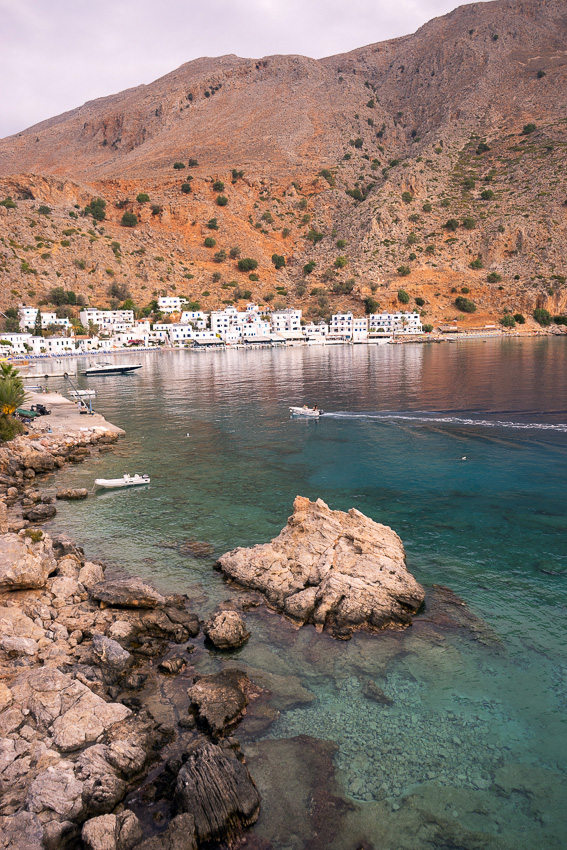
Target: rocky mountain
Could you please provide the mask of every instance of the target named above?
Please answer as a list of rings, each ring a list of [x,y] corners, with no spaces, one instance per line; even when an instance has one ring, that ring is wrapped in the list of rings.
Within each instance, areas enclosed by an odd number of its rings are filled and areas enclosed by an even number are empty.
[[[109,304],[111,284],[123,283],[140,308],[162,293],[183,294],[205,309],[251,297],[268,304],[299,304],[314,319],[339,309],[389,308],[419,304],[426,323],[456,319],[473,325],[499,319],[505,311],[530,315],[537,306],[559,315],[567,309],[567,11],[563,0],[498,0],[465,6],[430,22],[412,35],[320,60],[297,56],[272,56],[257,60],[228,56],[191,61],[153,83],[89,103],[0,141],[0,197],[14,200],[0,207],[0,307],[44,300],[55,285],[76,292],[94,305]],[[453,301],[461,291],[478,306],[474,314],[460,313]],[[107,202],[99,221],[84,211],[96,197]],[[238,259],[257,260],[258,268],[239,270]],[[409,302],[398,301],[400,288],[409,294]]]

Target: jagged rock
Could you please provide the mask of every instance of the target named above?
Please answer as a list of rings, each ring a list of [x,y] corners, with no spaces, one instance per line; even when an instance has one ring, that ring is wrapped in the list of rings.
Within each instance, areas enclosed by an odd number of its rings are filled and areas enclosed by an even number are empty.
[[[44,630],[37,625],[33,620],[22,612],[19,608],[13,607],[0,607],[0,633],[4,636],[9,636],[30,638],[37,640],[44,636]]]
[[[32,639],[23,637],[16,637],[2,636],[0,639],[0,649],[8,655],[8,657],[27,656],[34,657],[38,651],[38,645],[36,641]]]
[[[106,682],[110,684],[116,682],[120,677],[133,663],[133,659],[130,653],[126,650],[116,641],[106,636],[97,633],[93,635],[92,642],[93,652],[102,671]]]
[[[54,554],[57,559],[63,558],[68,555],[73,555],[82,563],[84,559],[84,552],[82,548],[78,546],[72,538],[65,534],[61,533],[52,536],[52,545]]]
[[[172,606],[168,604],[165,609],[165,613],[170,621],[173,623],[181,625],[186,629],[190,637],[194,637],[198,635],[200,629],[200,625],[198,616],[182,607]]]
[[[91,598],[112,607],[153,608],[163,607],[166,599],[152,587],[137,577],[125,579],[102,581],[92,586],[88,591]]]
[[[8,707],[12,703],[13,697],[11,690],[4,683],[0,682],[0,713],[4,709]]]
[[[31,812],[22,811],[10,816],[0,817],[0,850],[45,850],[43,842],[43,828],[36,815]]]
[[[27,469],[31,469],[35,472],[48,472],[53,470],[56,466],[54,457],[48,451],[39,451],[32,449],[28,449],[23,452],[21,456],[22,465]]]
[[[39,729],[43,731],[50,729],[54,744],[60,751],[67,752],[78,749],[87,743],[95,741],[114,724],[131,714],[130,710],[121,704],[106,702],[81,683],[53,668],[45,667],[40,669],[22,672],[12,683],[11,687],[14,703],[23,720],[25,711],[32,715]]]
[[[104,581],[104,571],[101,565],[93,562],[86,562],[79,572],[78,579],[85,588],[89,589],[96,584]]]
[[[213,735],[223,734],[229,726],[233,726],[243,716],[248,700],[247,695],[248,677],[242,671],[230,669],[219,673],[198,677],[188,692],[193,707],[196,711],[198,719],[204,723]]]
[[[203,629],[205,634],[218,649],[227,649],[236,648],[244,644],[249,639],[250,635],[246,628],[245,621],[238,612],[230,610],[225,610],[217,613],[208,622],[204,624]]]
[[[56,507],[51,504],[45,504],[37,504],[22,511],[23,517],[32,522],[41,522],[49,519],[56,515],[57,511]]]
[[[424,590],[407,570],[403,545],[397,534],[390,528],[375,522],[353,508],[346,513],[332,510],[319,498],[315,503],[298,496],[294,502],[294,511],[281,533],[269,543],[258,545],[248,549],[238,548],[222,556],[218,563],[222,571],[240,584],[262,592],[271,606],[303,624],[310,623],[328,630],[336,637],[349,637],[355,629],[377,630],[389,627],[406,627],[423,602]]]
[[[237,757],[230,747],[206,743],[192,752],[179,772],[177,779],[175,796],[179,810],[193,815],[198,843],[229,839],[238,828],[249,826],[257,820],[261,798],[247,768]]]
[[[50,539],[45,537],[33,544],[30,538],[10,533],[2,536],[0,540],[0,591],[28,588],[40,588],[45,586],[49,575],[55,571],[57,565],[53,554]]]
[[[162,661],[158,666],[161,672],[171,675],[178,675],[187,665],[187,660],[181,656],[175,656]]]
[[[197,850],[197,842],[195,832],[195,823],[193,818],[189,813],[184,813],[176,816],[170,823],[165,832],[147,839],[139,846],[139,850]]]
[[[88,821],[84,824],[81,837],[87,850],[131,850],[139,844],[143,836],[138,819],[133,812],[127,810],[116,815],[111,814],[99,816]]]
[[[382,689],[378,687],[372,679],[366,679],[363,684],[362,691],[364,697],[374,702],[385,705],[394,705],[394,700],[387,696]]]
[[[88,498],[89,493],[87,488],[63,488],[58,491],[56,495],[57,499],[64,500],[80,500]]]
[[[73,820],[79,816],[83,808],[82,793],[84,784],[75,778],[74,766],[72,762],[67,760],[62,760],[56,765],[52,765],[38,775],[30,785],[26,797],[25,805],[27,810],[39,815],[46,811],[54,812],[65,820]]]

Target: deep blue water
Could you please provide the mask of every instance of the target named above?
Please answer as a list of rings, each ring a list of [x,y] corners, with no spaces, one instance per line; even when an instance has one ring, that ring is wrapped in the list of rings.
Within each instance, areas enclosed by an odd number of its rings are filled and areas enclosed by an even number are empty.
[[[132,376],[88,379],[97,392],[95,408],[128,433],[117,452],[65,473],[76,486],[127,472],[149,472],[153,482],[147,490],[103,493],[82,504],[61,504],[56,523],[84,543],[88,555],[151,578],[163,589],[188,592],[205,612],[231,594],[209,560],[191,559],[161,545],[192,539],[211,543],[217,555],[233,547],[266,541],[280,532],[296,494],[322,498],[334,509],[356,508],[394,528],[405,543],[410,571],[427,587],[440,583],[454,590],[484,624],[489,640],[463,630],[436,634],[412,628],[402,635],[358,636],[347,643],[335,642],[309,628],[295,632],[278,617],[249,613],[252,639],[238,655],[238,662],[279,677],[282,689],[297,680],[312,693],[309,705],[279,700],[284,709],[262,737],[287,740],[300,733],[338,744],[334,759],[340,793],[355,809],[337,819],[336,831],[316,841],[310,820],[283,834],[274,827],[267,785],[262,816],[254,832],[280,848],[321,847],[346,847],[363,840],[382,848],[477,847],[566,847],[565,792],[567,685],[567,342],[562,338],[463,342],[441,345],[332,346],[303,349],[219,352],[164,352],[140,356],[144,369]],[[315,401],[326,413],[318,422],[289,419],[288,405]],[[370,677],[395,703],[387,707],[364,698],[364,684]],[[249,735],[251,769],[263,742]]]

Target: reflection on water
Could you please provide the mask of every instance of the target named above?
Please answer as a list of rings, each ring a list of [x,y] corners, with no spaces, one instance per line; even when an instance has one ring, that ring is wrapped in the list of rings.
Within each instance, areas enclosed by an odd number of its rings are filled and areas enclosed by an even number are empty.
[[[153,579],[160,587],[196,594],[202,614],[233,594],[211,568],[214,558],[193,558],[184,540],[209,544],[215,554],[272,538],[285,523],[295,494],[324,498],[334,509],[354,507],[398,530],[406,546],[409,568],[423,584],[451,586],[495,636],[487,642],[476,632],[420,624],[402,634],[358,635],[348,643],[336,642],[307,628],[296,631],[276,616],[252,611],[247,616],[252,638],[236,659],[259,677],[271,675],[272,700],[281,713],[269,729],[241,731],[251,766],[265,799],[264,813],[254,831],[277,848],[357,847],[356,840],[382,848],[477,847],[505,848],[562,847],[567,841],[564,809],[567,691],[565,620],[566,576],[567,346],[562,338],[461,343],[443,346],[335,346],[326,348],[142,355],[143,370],[137,375],[96,379],[96,408],[128,432],[118,451],[67,472],[73,486],[91,486],[95,477],[116,477],[126,472],[148,472],[153,482],[147,489],[97,495],[84,503],[61,504],[55,526],[67,529],[86,545],[87,554]],[[275,818],[277,775],[270,766],[277,753],[279,769],[297,777],[288,821]],[[288,406],[316,402],[327,414],[318,421],[289,419]],[[331,758],[335,771],[316,792],[308,783],[309,770]],[[326,827],[316,825],[316,809],[297,814],[302,793],[324,806]],[[332,740],[338,748],[331,756],[317,740]],[[204,671],[220,662],[205,655],[199,663]],[[310,743],[298,747],[297,735],[308,735]]]

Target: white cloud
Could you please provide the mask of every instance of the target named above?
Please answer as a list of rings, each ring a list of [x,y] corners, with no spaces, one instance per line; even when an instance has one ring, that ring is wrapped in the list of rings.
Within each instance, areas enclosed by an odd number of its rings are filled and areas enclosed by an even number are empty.
[[[208,4],[176,0],[97,0],[49,0],[0,0],[0,79],[3,83],[0,137],[14,133],[90,100],[156,79],[192,59],[231,53],[249,57],[293,53],[319,58],[413,32],[426,21],[459,5],[455,0],[329,0],[209,0]]]

